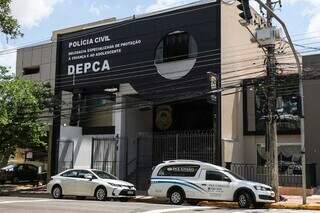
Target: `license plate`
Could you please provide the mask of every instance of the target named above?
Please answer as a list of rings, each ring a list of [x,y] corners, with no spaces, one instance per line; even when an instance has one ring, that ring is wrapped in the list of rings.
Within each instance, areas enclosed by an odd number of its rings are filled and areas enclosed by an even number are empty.
[[[128,191],[127,194],[130,195],[134,195],[134,191]]]

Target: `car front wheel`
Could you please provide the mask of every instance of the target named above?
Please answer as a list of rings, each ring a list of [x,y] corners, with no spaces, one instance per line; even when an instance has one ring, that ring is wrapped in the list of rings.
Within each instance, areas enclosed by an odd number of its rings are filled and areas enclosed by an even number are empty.
[[[107,192],[105,188],[104,187],[101,187],[97,188],[95,195],[96,199],[99,201],[105,201],[107,198]]]
[[[61,187],[57,185],[58,186],[54,186],[52,190],[52,197],[55,199],[61,199],[62,197],[62,191]]]
[[[249,193],[245,191],[241,192],[240,192],[237,199],[238,200],[238,204],[240,208],[249,208],[251,206],[252,202],[253,202],[251,197]]]
[[[181,190],[175,189],[173,190],[169,193],[169,195],[170,203],[174,205],[180,205],[184,203],[184,194]]]

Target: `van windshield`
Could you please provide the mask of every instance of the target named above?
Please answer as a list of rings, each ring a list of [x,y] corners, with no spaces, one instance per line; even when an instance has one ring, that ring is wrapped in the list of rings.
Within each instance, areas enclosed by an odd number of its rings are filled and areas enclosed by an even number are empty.
[[[229,174],[235,178],[239,180],[246,180],[246,179],[239,175],[229,170],[225,170],[223,171]]]

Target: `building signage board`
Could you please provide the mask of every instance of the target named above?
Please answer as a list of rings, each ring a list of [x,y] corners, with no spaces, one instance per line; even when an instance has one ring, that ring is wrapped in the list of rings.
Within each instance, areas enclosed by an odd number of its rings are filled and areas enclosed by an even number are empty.
[[[117,22],[106,25],[58,36],[58,52],[56,84],[57,88],[70,91],[76,88],[85,88],[115,85],[123,83],[129,83],[141,94],[160,91],[167,94],[172,94],[181,91],[199,91],[208,88],[208,80],[206,73],[210,71],[219,70],[220,58],[220,6],[216,3],[209,3],[144,17]],[[179,58],[183,63],[173,60],[167,60],[166,56],[173,58],[174,53],[167,52],[166,48],[179,47],[172,44],[173,40],[179,41],[185,39],[190,47],[186,49],[180,48],[181,56],[186,53],[193,58]],[[190,87],[191,82],[194,86]]]

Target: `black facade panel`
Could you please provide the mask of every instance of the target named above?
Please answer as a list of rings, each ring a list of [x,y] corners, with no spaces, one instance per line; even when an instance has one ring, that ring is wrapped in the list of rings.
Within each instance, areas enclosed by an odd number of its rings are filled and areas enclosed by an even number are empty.
[[[209,3],[207,4],[195,6],[143,18],[134,19],[59,36],[58,41],[61,48],[59,54],[59,60],[56,86],[60,89],[67,90],[71,90],[75,88],[101,87],[123,83],[130,83],[140,94],[152,99],[156,97],[171,95],[172,97],[177,94],[182,93],[208,90],[208,84],[207,71],[220,73],[220,5],[217,3]],[[196,42],[197,46],[197,53],[196,62],[191,71],[182,78],[174,80],[170,80],[163,77],[158,73],[155,64],[155,54],[158,45],[163,38],[170,33],[179,31],[190,33]],[[78,65],[78,74],[74,74]],[[103,63],[105,66],[102,72]],[[92,48],[102,48],[98,50]]]

